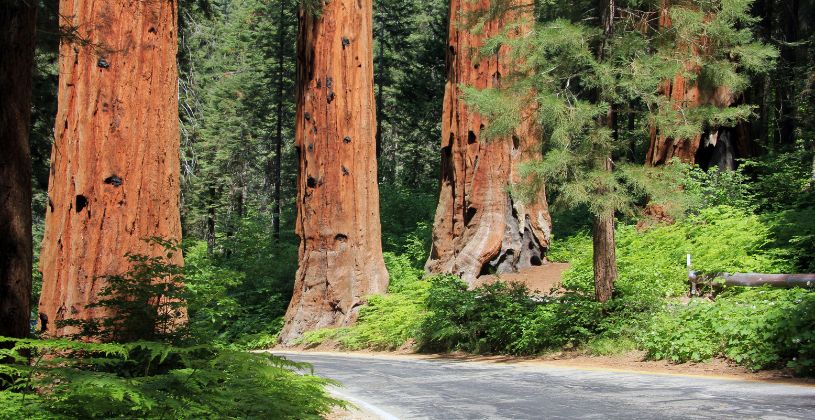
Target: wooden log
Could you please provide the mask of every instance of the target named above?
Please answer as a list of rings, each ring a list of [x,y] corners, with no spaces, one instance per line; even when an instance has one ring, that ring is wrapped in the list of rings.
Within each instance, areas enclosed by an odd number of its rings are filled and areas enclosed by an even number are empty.
[[[689,274],[689,280],[692,286],[691,293],[694,295],[699,294],[699,285],[715,288],[719,288],[728,286],[751,287],[761,287],[766,286],[780,288],[792,288],[796,287],[809,288],[815,288],[815,274],[777,274],[743,273],[701,274],[691,271]]]

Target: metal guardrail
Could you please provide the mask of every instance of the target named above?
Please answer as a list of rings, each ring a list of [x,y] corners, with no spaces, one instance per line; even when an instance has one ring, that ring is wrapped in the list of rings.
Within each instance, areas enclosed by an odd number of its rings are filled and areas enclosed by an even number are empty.
[[[691,259],[691,255],[687,254],[688,277],[691,284],[691,295],[699,295],[699,286],[705,286],[713,288],[725,286],[758,287],[766,286],[780,288],[792,288],[796,287],[809,288],[815,288],[815,274],[773,274],[751,273],[722,273],[702,274],[692,270]]]

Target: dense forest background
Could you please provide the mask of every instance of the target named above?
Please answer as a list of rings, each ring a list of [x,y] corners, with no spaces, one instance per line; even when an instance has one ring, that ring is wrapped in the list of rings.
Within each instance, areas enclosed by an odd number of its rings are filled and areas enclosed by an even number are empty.
[[[238,0],[186,1],[180,3],[179,70],[180,117],[182,122],[182,218],[188,267],[224,270],[219,274],[233,279],[224,295],[232,304],[220,318],[225,342],[248,333],[274,332],[290,296],[299,240],[294,233],[296,159],[293,145],[295,57],[298,3],[294,0]],[[429,234],[437,198],[441,102],[446,74],[445,65],[449,2],[439,0],[377,1],[374,5],[374,56],[378,130],[379,180],[382,197],[383,243],[386,253],[408,254],[420,268],[429,248]],[[754,115],[749,124],[749,148],[739,151],[740,171],[733,175],[714,175],[719,185],[736,176],[727,188],[743,184],[757,197],[756,212],[779,211],[807,200],[805,182],[815,182],[814,138],[815,86],[813,27],[815,8],[809,1],[754,1],[751,12],[756,18],[755,38],[779,50],[778,63],[767,73],[753,77],[740,102],[754,107]],[[56,1],[41,1],[36,62],[32,144],[35,195],[34,204],[35,235],[41,235],[47,197],[48,166],[56,107],[56,64],[59,33]],[[631,141],[618,157],[633,163],[645,163],[649,139],[648,120],[630,112],[619,125],[621,136]],[[555,238],[567,236],[585,229],[591,222],[580,209],[553,209]],[[571,8],[542,1],[535,9],[541,23]],[[712,151],[702,148],[696,160],[706,170]],[[807,269],[811,259],[805,258],[798,269]],[[575,11],[592,9],[574,6]]]

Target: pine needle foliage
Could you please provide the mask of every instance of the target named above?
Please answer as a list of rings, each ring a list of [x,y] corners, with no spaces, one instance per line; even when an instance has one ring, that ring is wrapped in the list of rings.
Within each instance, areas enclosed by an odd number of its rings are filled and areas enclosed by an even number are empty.
[[[737,96],[747,87],[750,75],[769,71],[778,53],[775,49],[754,40],[751,28],[757,19],[748,14],[753,0],[694,0],[675,3],[668,11],[673,24],[669,27],[657,27],[658,5],[653,2],[617,1],[611,30],[603,30],[595,3],[578,12],[581,2],[561,6],[545,2],[541,7],[552,18],[540,23],[520,37],[504,33],[488,41],[481,50],[482,55],[494,54],[502,44],[510,47],[514,68],[512,74],[504,76],[502,88],[482,90],[463,86],[467,102],[491,119],[486,133],[494,137],[505,135],[520,123],[521,112],[531,101],[537,105],[536,118],[543,128],[543,158],[527,166],[524,170],[535,179],[529,187],[547,185],[558,203],[570,207],[586,206],[596,215],[630,211],[645,197],[665,196],[666,191],[677,191],[664,182],[678,178],[677,174],[660,175],[657,170],[645,170],[620,158],[632,139],[622,137],[609,122],[609,116],[621,109],[635,109],[656,129],[679,141],[695,137],[709,127],[731,127],[753,116],[749,105],[725,107],[692,105],[674,100],[660,92],[661,84],[678,74]],[[487,16],[493,18],[510,10],[514,0],[497,0],[501,4],[491,8]],[[612,171],[605,170],[606,160],[611,160]]]

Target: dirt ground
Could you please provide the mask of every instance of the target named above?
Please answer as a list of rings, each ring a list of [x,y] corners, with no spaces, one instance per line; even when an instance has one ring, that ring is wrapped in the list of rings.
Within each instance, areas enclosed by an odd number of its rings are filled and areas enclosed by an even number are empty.
[[[517,273],[512,273],[497,275],[483,276],[476,280],[475,287],[492,283],[499,280],[508,283],[516,282],[525,284],[532,292],[536,291],[542,294],[550,294],[553,288],[558,288],[563,277],[563,273],[571,267],[566,263],[548,263],[544,265],[532,267],[521,271]]]

